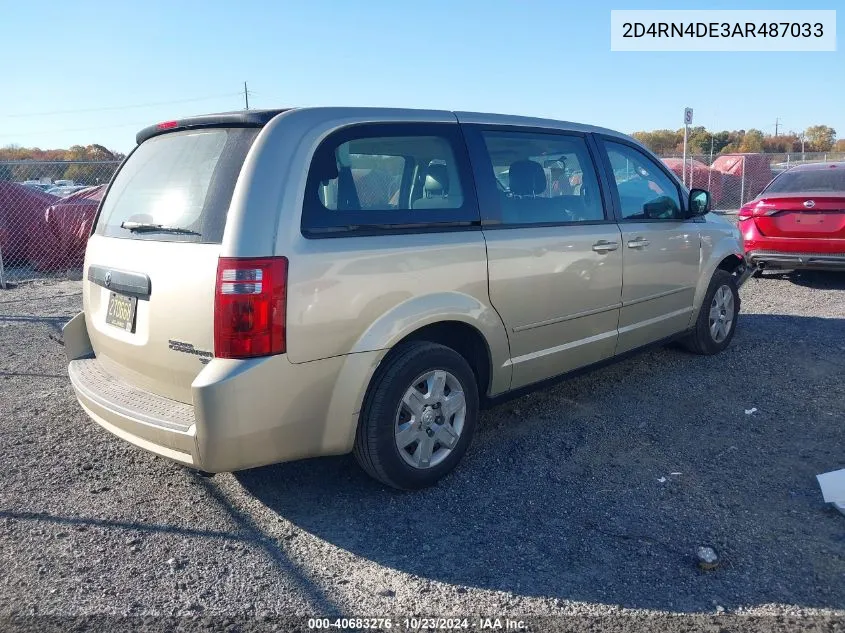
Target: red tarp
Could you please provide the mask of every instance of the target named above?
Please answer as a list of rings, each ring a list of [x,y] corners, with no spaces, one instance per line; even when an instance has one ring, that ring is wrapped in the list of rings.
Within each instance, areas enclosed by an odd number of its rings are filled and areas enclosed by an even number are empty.
[[[0,182],[0,249],[5,266],[26,264],[30,242],[37,241],[41,215],[45,208],[57,201],[57,197],[27,186],[9,182]]]
[[[723,176],[721,172],[711,169],[705,164],[697,160],[692,159],[687,159],[686,165],[687,183],[688,188],[698,188],[710,191],[712,203],[714,207],[721,201],[723,190]],[[682,158],[664,158],[663,161],[665,165],[683,181],[684,166],[684,162]],[[692,172],[691,185],[690,182],[690,170]]]
[[[105,191],[106,185],[100,185],[79,191],[58,201],[44,209],[40,216],[37,231],[34,231],[29,243],[28,259],[36,270],[44,272],[63,271],[72,268],[82,268],[86,246],[92,224],[100,201]]]
[[[773,173],[771,169],[769,156],[762,154],[740,153],[722,155],[714,160],[712,167],[726,174],[726,183],[730,183],[731,189],[738,202],[740,193],[744,192],[744,201],[750,200],[757,196],[773,177]]]

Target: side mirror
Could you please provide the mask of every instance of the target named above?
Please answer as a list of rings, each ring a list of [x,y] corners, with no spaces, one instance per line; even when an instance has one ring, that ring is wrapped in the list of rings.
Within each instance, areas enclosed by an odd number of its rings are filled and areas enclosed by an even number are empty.
[[[690,191],[688,208],[690,217],[699,217],[708,213],[711,209],[711,197],[708,191],[701,189],[693,189]]]

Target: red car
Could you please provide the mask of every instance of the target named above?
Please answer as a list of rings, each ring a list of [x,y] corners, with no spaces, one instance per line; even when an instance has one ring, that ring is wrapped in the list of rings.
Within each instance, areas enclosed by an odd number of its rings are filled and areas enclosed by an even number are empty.
[[[747,261],[758,269],[808,269],[845,270],[845,162],[801,165],[788,170],[775,177],[758,196],[740,209],[738,225],[743,238]]]

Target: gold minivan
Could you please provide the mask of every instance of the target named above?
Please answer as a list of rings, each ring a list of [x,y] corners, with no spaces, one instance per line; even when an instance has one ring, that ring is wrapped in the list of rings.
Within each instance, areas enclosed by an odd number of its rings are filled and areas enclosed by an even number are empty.
[[[83,310],[64,328],[70,378],[81,406],[97,423],[128,442],[191,467],[210,472],[232,471],[288,460],[352,452],[368,474],[393,487],[411,489],[430,485],[453,469],[470,445],[481,407],[560,376],[614,359],[650,344],[679,340],[695,353],[715,354],[731,343],[740,306],[737,288],[748,275],[737,230],[709,212],[709,193],[686,189],[654,155],[630,137],[605,129],[557,121],[477,113],[364,108],[303,108],[208,115],[146,127],[107,190],[88,242],[83,281]]]

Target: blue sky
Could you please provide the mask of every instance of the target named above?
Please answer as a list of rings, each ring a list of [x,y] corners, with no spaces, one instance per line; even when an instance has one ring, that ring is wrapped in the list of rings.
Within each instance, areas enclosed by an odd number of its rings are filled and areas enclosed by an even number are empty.
[[[695,107],[695,123],[718,129],[758,128],[771,133],[778,117],[785,132],[824,122],[845,135],[845,52],[811,53],[610,53],[610,9],[791,9],[840,9],[836,29],[842,33],[845,7],[840,0],[817,0],[809,6],[797,1],[661,1],[548,0],[463,2],[456,0],[336,2],[149,0],[138,2],[43,0],[31,6],[23,2],[4,2],[0,27],[0,51],[4,60],[0,110],[0,146],[12,144],[52,148],[96,142],[124,152],[132,148],[136,130],[160,120],[243,107],[242,83],[249,81],[251,107],[299,105],[375,105],[474,110],[532,115],[597,124],[625,131],[681,127],[683,106]]]

